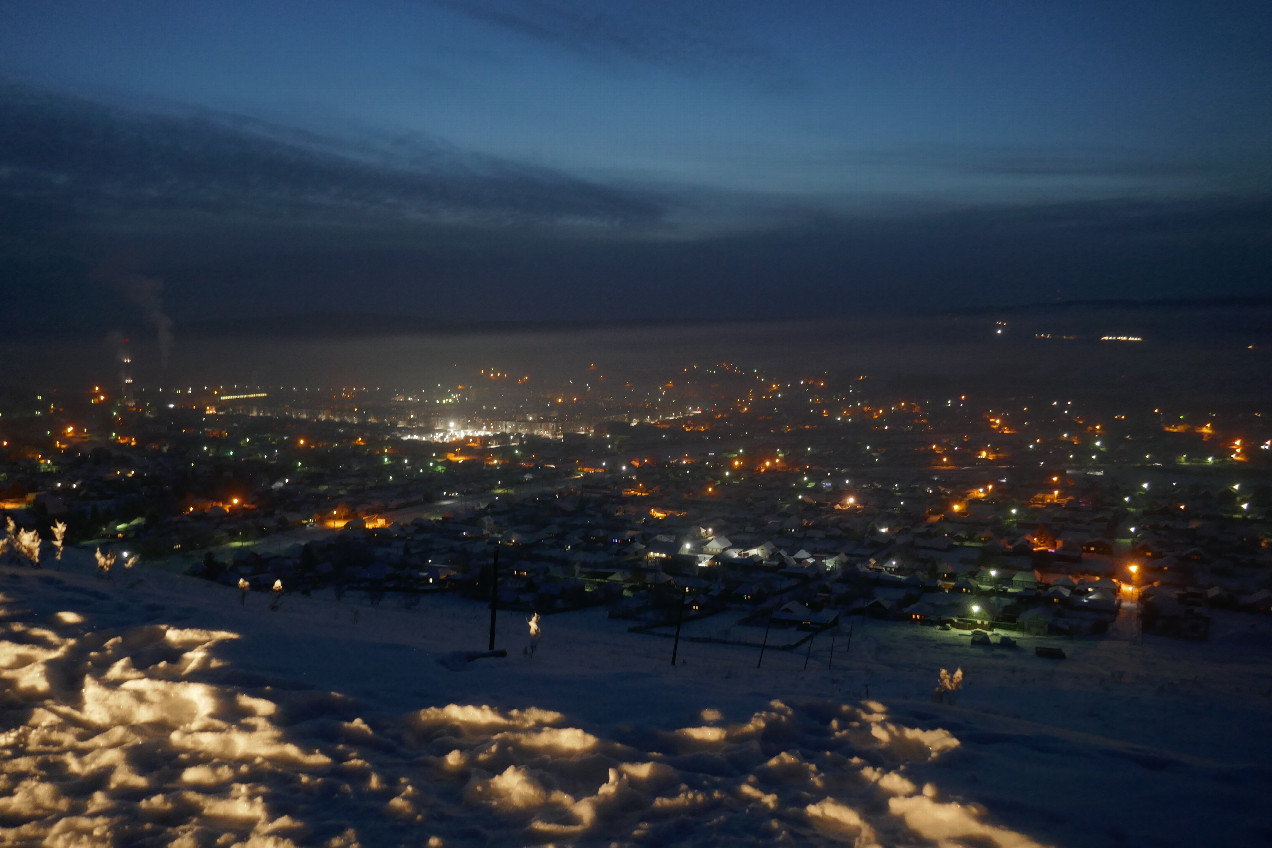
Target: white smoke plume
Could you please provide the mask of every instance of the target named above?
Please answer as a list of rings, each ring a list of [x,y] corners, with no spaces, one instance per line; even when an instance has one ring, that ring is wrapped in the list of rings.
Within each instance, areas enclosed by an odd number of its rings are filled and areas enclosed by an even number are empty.
[[[120,275],[116,283],[141,311],[155,329],[158,344],[161,367],[166,369],[173,338],[172,322],[163,309],[162,300],[163,283],[162,279],[133,274]]]
[[[164,309],[162,299],[164,284],[162,279],[123,270],[109,264],[99,268],[95,274],[96,278],[114,287],[128,299],[154,328],[159,351],[160,366],[166,369],[173,340],[173,322]]]

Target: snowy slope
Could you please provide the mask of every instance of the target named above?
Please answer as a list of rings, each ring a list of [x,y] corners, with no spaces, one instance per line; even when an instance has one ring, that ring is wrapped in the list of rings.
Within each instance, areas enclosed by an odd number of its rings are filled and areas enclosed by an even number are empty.
[[[1272,783],[1267,727],[1272,714],[1272,630],[1267,619],[1221,618],[1211,643],[1133,642],[1127,629],[1100,641],[1058,642],[1070,659],[1040,660],[1026,637],[1018,649],[969,647],[966,635],[872,621],[849,624],[792,651],[768,648],[758,669],[760,632],[722,616],[687,625],[672,667],[670,634],[634,634],[599,610],[547,617],[532,659],[525,616],[502,613],[496,642],[509,656],[465,661],[463,653],[487,648],[488,610],[449,595],[427,598],[414,609],[291,595],[273,612],[266,598],[163,572],[141,569],[99,581],[80,551],[55,570],[0,566],[0,749],[0,845],[687,845],[786,844],[1063,846],[1269,844],[1272,828],[1261,810]],[[940,668],[963,667],[967,682],[953,705],[930,700]]]

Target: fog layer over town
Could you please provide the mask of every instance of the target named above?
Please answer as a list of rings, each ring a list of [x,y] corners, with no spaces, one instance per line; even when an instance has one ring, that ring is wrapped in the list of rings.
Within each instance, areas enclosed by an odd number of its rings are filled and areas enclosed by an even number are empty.
[[[1268,395],[1267,383],[1258,379],[1272,359],[1272,307],[1262,299],[1246,302],[1198,302],[1129,309],[1106,305],[1071,305],[910,317],[892,315],[790,322],[712,322],[709,316],[669,316],[669,323],[613,321],[603,325],[449,326],[394,315],[363,312],[296,319],[244,318],[243,322],[184,328],[165,324],[171,337],[159,344],[154,321],[141,314],[106,337],[34,342],[10,339],[0,344],[11,367],[5,383],[38,387],[117,382],[121,339],[128,338],[137,385],[180,387],[211,385],[374,386],[410,389],[449,383],[476,369],[493,368],[531,375],[544,386],[576,376],[581,364],[596,363],[626,380],[656,379],[689,363],[735,362],[779,374],[865,375],[903,390],[943,393],[980,385],[993,394],[1028,395],[1053,391],[1162,400],[1172,396],[1239,401]]]

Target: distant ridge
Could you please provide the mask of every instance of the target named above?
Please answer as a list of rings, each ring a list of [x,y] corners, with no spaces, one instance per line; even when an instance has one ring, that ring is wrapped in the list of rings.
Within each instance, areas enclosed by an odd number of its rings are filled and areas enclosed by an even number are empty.
[[[1164,311],[1182,309],[1231,308],[1272,308],[1272,296],[1222,296],[1217,297],[1162,298],[1144,299],[1088,299],[1038,302],[1014,305],[969,307],[949,311],[944,314],[961,316],[974,315],[1004,315],[1070,311],[1085,309],[1114,309],[1128,311]]]
[[[334,313],[323,312],[284,316],[259,316],[248,319],[207,319],[177,323],[175,333],[179,337],[263,337],[291,339],[322,337],[338,338],[381,337],[400,335],[417,335],[504,334],[524,331],[547,332],[572,332],[620,327],[627,328],[665,328],[716,323],[734,325],[790,323],[752,320],[732,320],[724,322],[680,319],[618,319],[591,321],[445,320],[412,315],[367,313]]]
[[[211,318],[177,322],[175,330],[177,337],[265,337],[291,339],[322,337],[337,338],[378,337],[408,335],[504,334],[525,331],[548,332],[572,332],[613,328],[668,328],[711,325],[746,326],[770,326],[778,324],[830,324],[855,321],[926,321],[948,319],[959,321],[972,317],[991,319],[997,317],[1054,317],[1088,310],[1160,315],[1183,311],[1238,309],[1246,311],[1272,310],[1272,296],[1232,296],[1204,298],[1112,299],[1088,299],[995,306],[980,306],[912,313],[888,312],[850,316],[818,316],[805,319],[762,319],[664,318],[538,321],[441,319],[426,316],[364,312],[323,312],[243,318]]]

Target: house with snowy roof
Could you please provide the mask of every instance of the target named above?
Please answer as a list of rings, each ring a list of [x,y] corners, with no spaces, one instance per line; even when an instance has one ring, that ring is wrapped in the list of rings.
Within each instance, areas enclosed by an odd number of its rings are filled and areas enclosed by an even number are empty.
[[[1010,577],[1009,589],[1014,592],[1034,591],[1038,589],[1038,581],[1033,571],[1028,569],[1022,569],[1011,574]]]
[[[839,611],[833,608],[829,608],[819,611],[815,611],[796,601],[791,601],[784,604],[773,612],[771,620],[775,624],[780,624],[806,630],[818,630],[835,624],[839,618]]]
[[[760,558],[762,560],[767,560],[772,559],[779,549],[772,541],[766,541],[759,545],[744,551],[746,555]]]
[[[707,540],[702,546],[701,550],[704,554],[711,555],[719,554],[733,546],[731,541],[725,535],[716,535]]]

